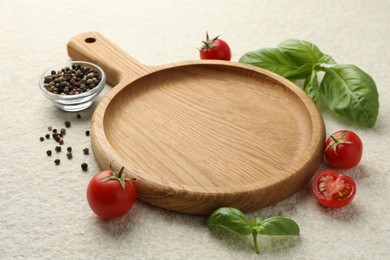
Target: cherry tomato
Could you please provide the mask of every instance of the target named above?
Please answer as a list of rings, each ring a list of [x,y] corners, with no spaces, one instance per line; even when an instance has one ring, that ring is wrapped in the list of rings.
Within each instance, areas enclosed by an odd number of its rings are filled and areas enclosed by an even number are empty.
[[[348,169],[352,168],[358,164],[362,158],[363,146],[362,142],[358,135],[351,131],[345,130],[341,130],[334,133],[327,139],[326,144],[325,153],[325,157],[328,163],[332,166],[341,169]]]
[[[87,197],[88,203],[93,212],[100,217],[107,220],[111,220],[119,217],[127,213],[132,207],[136,199],[136,190],[133,182],[134,178],[129,178],[124,172],[124,167],[117,174],[113,169],[109,170],[105,170],[95,175],[90,182],[87,189]]]
[[[221,39],[218,38],[219,36],[216,37],[211,40],[209,38],[208,33],[206,33],[206,41],[203,41],[203,44],[199,51],[200,51],[200,59],[204,59],[225,60],[230,61],[231,57],[231,52],[230,48],[226,42]]]
[[[324,206],[334,208],[339,208],[344,206],[351,202],[355,196],[356,192],[356,185],[354,180],[350,177],[333,170],[323,170],[316,175],[313,179],[312,184],[312,191],[314,196],[319,203]]]

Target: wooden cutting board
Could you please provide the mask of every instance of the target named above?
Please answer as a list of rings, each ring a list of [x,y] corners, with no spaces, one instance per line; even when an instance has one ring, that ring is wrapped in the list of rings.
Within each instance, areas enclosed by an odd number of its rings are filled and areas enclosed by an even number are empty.
[[[117,171],[124,165],[126,173],[136,178],[137,198],[151,204],[175,211],[196,214],[208,214],[218,207],[225,206],[235,207],[245,211],[258,209],[283,200],[297,191],[309,181],[321,163],[325,134],[323,120],[315,105],[302,90],[289,81],[267,70],[233,62],[219,61],[188,61],[159,66],[144,66],[99,33],[95,32],[86,32],[71,39],[68,44],[68,54],[72,59],[92,62],[101,66],[106,73],[108,83],[114,87],[97,106],[91,122],[91,141],[94,154],[101,168],[108,169],[111,162]]]

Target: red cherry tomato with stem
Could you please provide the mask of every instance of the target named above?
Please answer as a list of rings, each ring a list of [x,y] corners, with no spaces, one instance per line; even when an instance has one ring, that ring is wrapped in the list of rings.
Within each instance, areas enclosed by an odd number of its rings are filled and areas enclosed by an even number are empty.
[[[332,134],[327,140],[325,146],[325,157],[328,163],[332,166],[341,169],[349,169],[354,167],[361,161],[363,149],[363,145],[361,140],[358,135],[351,131],[345,130],[341,130]]]
[[[131,209],[136,199],[136,190],[133,181],[136,179],[127,177],[124,171],[124,166],[117,174],[110,165],[111,170],[105,170],[95,175],[90,182],[87,189],[87,197],[88,203],[93,212],[100,217],[107,220],[111,220],[124,215]]]
[[[323,170],[314,176],[312,183],[312,192],[318,203],[324,206],[332,208],[339,208],[344,206],[348,204],[352,201],[355,196],[356,192],[356,184],[354,180],[350,177],[333,170]]]
[[[226,42],[221,39],[220,40],[218,36],[210,40],[208,33],[206,31],[206,41],[202,41],[203,43],[202,47],[199,49],[200,53],[200,58],[202,59],[223,60],[230,61],[231,57],[231,51],[229,46]]]

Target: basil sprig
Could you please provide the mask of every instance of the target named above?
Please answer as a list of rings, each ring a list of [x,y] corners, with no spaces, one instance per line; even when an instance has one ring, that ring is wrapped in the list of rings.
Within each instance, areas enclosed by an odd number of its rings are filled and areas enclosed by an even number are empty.
[[[354,65],[337,65],[334,59],[330,56],[321,52],[317,46],[307,41],[291,39],[279,44],[277,48],[265,48],[246,53],[240,58],[239,62],[261,67],[274,72],[294,82],[303,81],[303,85],[300,86],[317,105],[320,108],[328,108],[341,117],[363,127],[373,127],[377,119],[379,110],[379,101],[377,88],[374,80],[366,73]],[[318,73],[324,72],[323,79],[319,83]]]
[[[249,219],[238,209],[226,207],[223,207],[216,210],[209,216],[208,221],[208,227],[221,227],[226,229],[236,234],[245,236],[252,234],[255,250],[258,254],[260,251],[257,240],[257,235],[279,236],[286,235],[299,235],[300,231],[297,223],[290,219],[281,217],[273,217],[263,220],[257,217]]]

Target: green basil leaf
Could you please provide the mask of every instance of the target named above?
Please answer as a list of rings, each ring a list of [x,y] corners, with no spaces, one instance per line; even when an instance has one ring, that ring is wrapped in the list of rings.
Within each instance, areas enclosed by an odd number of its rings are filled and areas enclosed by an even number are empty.
[[[307,41],[301,40],[292,39],[281,42],[278,46],[279,49],[291,59],[295,62],[300,65],[309,64],[313,65],[321,63],[335,63],[333,59],[328,55],[322,53],[316,45]]]
[[[303,89],[306,93],[313,101],[313,102],[317,104],[318,100],[318,80],[316,71],[313,70],[311,74],[305,81],[303,87]]]
[[[354,65],[336,65],[330,68],[327,68],[320,87],[320,93],[326,101],[329,108],[340,116],[353,122],[361,126],[368,127],[374,127],[379,111],[379,103],[378,92],[374,80],[366,73]]]
[[[258,225],[259,227],[262,221],[259,217],[255,217],[250,220],[250,225],[254,228],[256,228]]]
[[[285,77],[300,69],[301,65],[298,65],[287,56],[278,49],[274,48],[264,48],[262,49],[245,53],[238,62],[252,65],[266,69],[276,73],[284,77]],[[310,69],[309,71],[306,75],[310,73]]]
[[[251,234],[253,230],[248,220],[245,216],[240,210],[233,208],[226,207],[222,207],[214,211],[209,217],[207,222],[209,227],[216,226],[222,227],[230,231],[239,235],[247,235]]]
[[[302,79],[306,79],[309,75],[310,76],[313,69],[313,66],[310,64],[305,64],[300,67],[299,68],[288,73],[283,77],[285,77],[291,81],[296,80]]]
[[[266,219],[265,220],[261,222],[260,226],[256,227],[256,230],[259,234],[273,236],[278,235],[276,236],[287,235],[299,235],[300,231],[298,224],[292,220],[287,218],[279,217],[274,217]]]
[[[320,59],[319,63],[322,64],[336,64],[336,61],[330,56],[326,54],[324,54],[324,56],[320,58]]]

